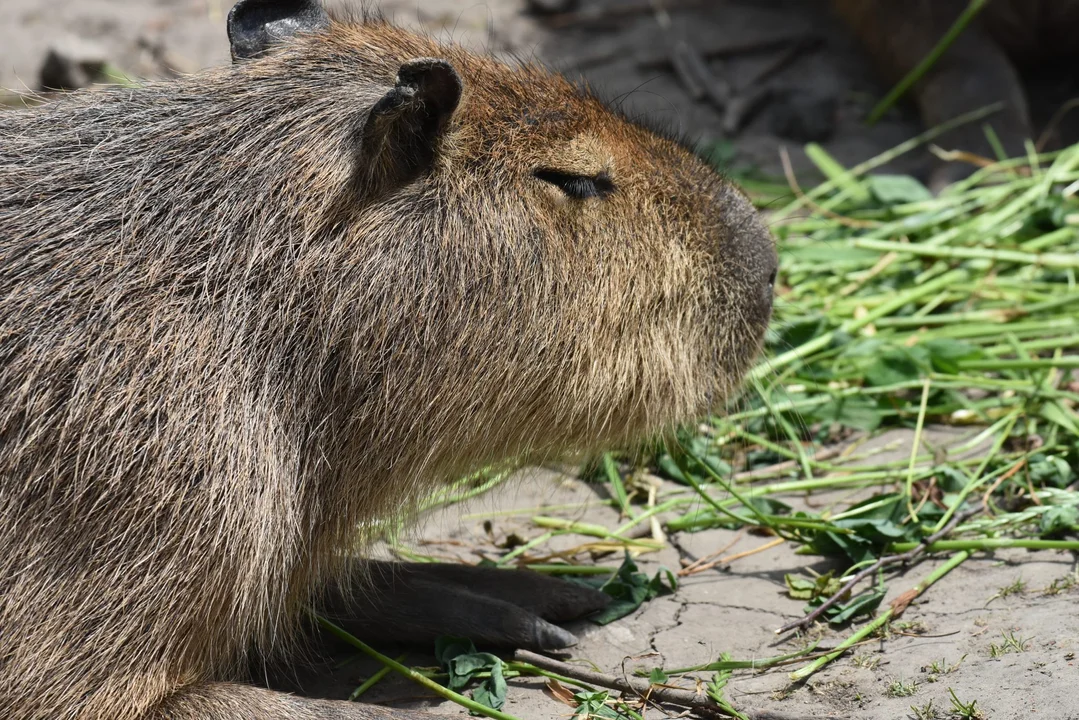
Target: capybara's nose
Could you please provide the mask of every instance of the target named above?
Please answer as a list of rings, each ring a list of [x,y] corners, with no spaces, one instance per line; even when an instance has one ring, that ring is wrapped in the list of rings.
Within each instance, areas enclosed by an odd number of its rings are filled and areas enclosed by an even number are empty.
[[[759,328],[765,327],[770,320],[773,307],[774,287],[777,275],[778,261],[774,240],[749,198],[739,191],[731,190],[724,210],[728,231],[727,246],[724,252],[728,275],[726,282],[736,284],[743,297],[741,303],[749,321]]]
[[[770,319],[773,307],[774,293],[778,267],[778,261],[773,253],[773,259],[770,272],[767,278],[767,282],[763,284],[760,291],[762,295],[760,302],[762,309],[762,314]]]

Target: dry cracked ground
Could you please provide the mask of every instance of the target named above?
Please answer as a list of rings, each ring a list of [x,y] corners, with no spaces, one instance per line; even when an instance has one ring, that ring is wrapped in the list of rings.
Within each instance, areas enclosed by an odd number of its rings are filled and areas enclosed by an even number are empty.
[[[874,638],[799,685],[792,685],[786,674],[804,663],[763,672],[740,671],[730,683],[728,695],[736,706],[750,713],[776,713],[775,717],[884,719],[917,717],[911,706],[921,709],[931,702],[943,719],[951,708],[950,688],[963,703],[974,701],[987,719],[1079,718],[1079,700],[1075,696],[1079,642],[1078,591],[1055,592],[1075,571],[1075,558],[1067,553],[1011,551],[972,557],[910,606],[884,639]],[[785,543],[724,563],[713,569],[683,578],[676,594],[654,600],[629,617],[606,626],[576,625],[582,639],[571,656],[616,676],[640,668],[692,666],[718,660],[723,652],[738,660],[767,658],[795,651],[817,638],[825,649],[845,634],[817,628],[801,638],[776,636],[775,629],[803,615],[804,602],[787,596],[784,575],[826,571],[832,566],[818,557],[798,555]],[[542,532],[530,522],[534,515],[558,516],[616,527],[622,520],[604,500],[602,489],[550,469],[524,471],[516,481],[464,507],[454,506],[431,515],[414,531],[413,548],[438,556],[472,562],[480,555],[497,557],[497,545],[513,532],[528,540]],[[642,570],[675,569],[721,550],[725,558],[774,544],[768,537],[717,529],[671,535],[667,550],[637,558]],[[570,709],[539,692],[539,683],[515,683],[506,709],[525,720],[568,716]],[[909,457],[912,433],[896,429],[874,439],[860,449],[880,448],[880,462]],[[888,578],[887,604],[931,573],[937,562],[929,560]],[[834,492],[821,496],[784,498],[793,506],[809,503],[817,512],[832,504],[849,502],[852,495]],[[929,446],[945,447],[957,437],[953,429],[935,427],[924,439]],[[409,689],[400,684],[380,690],[385,698],[404,697]],[[357,672],[338,689],[346,694],[356,684]],[[1009,646],[1008,637],[1018,641],[1021,651]],[[1023,591],[1008,593],[1020,580]],[[647,716],[663,716],[654,709]]]
[[[1075,571],[1075,557],[1063,553],[1011,551],[975,557],[958,568],[910,607],[885,639],[873,639],[796,687],[789,684],[786,667],[762,673],[739,671],[727,690],[733,703],[746,711],[782,713],[785,717],[890,719],[916,716],[910,706],[937,708],[943,718],[952,707],[948,690],[995,720],[1078,718],[1079,591],[1049,591]],[[913,134],[915,128],[901,113],[868,131],[857,120],[879,91],[850,43],[815,3],[728,1],[671,13],[671,31],[719,57],[713,68],[742,90],[775,60],[776,38],[807,37],[824,43],[770,77],[773,102],[747,122],[729,147],[731,161],[778,172],[778,147],[789,144],[796,169],[805,166],[796,141],[782,135],[813,133],[814,127],[790,129],[791,112],[804,120],[824,114],[836,128],[824,145],[845,164],[862,160]],[[636,668],[690,666],[729,654],[736,659],[765,658],[790,652],[819,637],[822,648],[836,643],[840,634],[816,629],[806,638],[776,637],[774,629],[802,615],[803,602],[785,595],[784,574],[826,569],[818,557],[796,555],[788,545],[776,545],[684,578],[676,594],[652,601],[628,617],[607,626],[576,625],[581,638],[570,657],[617,676]],[[497,52],[537,57],[557,67],[580,72],[610,97],[623,96],[631,112],[654,115],[695,138],[724,142],[722,112],[692,99],[657,60],[657,27],[650,13],[627,18],[615,25],[577,23],[555,31],[521,12],[522,0],[464,1],[383,2],[380,9],[398,21]],[[0,87],[36,89],[40,65],[49,47],[85,47],[132,75],[157,76],[228,62],[224,25],[227,0],[4,0],[0,5]],[[430,514],[411,533],[410,541],[425,552],[472,562],[512,532],[526,539],[541,533],[530,520],[537,513],[614,526],[620,522],[600,488],[551,469],[533,469],[484,497]],[[638,558],[644,570],[673,569],[722,549],[727,557],[765,546],[770,538],[724,530],[674,534],[665,550]],[[307,692],[343,698],[373,669],[363,661],[327,664],[295,681]],[[506,710],[524,720],[570,716],[571,709],[549,696],[537,680],[513,680]],[[368,697],[394,705],[435,706],[445,714],[465,711],[432,700],[404,680],[389,678]],[[890,579],[887,602],[925,577],[934,565],[928,560]],[[900,458],[909,457],[911,434],[897,430],[873,441]],[[786,498],[820,507],[849,497]],[[914,155],[900,169],[916,169],[925,157]],[[947,430],[934,430],[933,443],[947,444]],[[1026,591],[1000,595],[1021,580]],[[665,712],[649,707],[645,717],[660,718]],[[749,46],[749,52],[725,52],[723,48]],[[409,663],[431,662],[429,657],[409,656]]]

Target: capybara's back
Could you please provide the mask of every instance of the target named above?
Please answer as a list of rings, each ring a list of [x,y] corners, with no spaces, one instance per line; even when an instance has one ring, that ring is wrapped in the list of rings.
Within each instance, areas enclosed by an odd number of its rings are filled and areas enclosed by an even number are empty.
[[[184,718],[224,720],[385,717],[370,706],[307,700],[234,683],[249,659],[285,649],[303,606],[343,571],[341,556],[360,526],[395,515],[435,485],[491,463],[608,446],[666,430],[719,404],[755,355],[769,315],[775,251],[745,198],[677,144],[634,125],[573,85],[536,67],[512,68],[368,18],[332,20],[314,3],[244,0],[229,19],[236,65],[171,82],[77,94],[37,109],[0,114],[0,716],[19,720]]]

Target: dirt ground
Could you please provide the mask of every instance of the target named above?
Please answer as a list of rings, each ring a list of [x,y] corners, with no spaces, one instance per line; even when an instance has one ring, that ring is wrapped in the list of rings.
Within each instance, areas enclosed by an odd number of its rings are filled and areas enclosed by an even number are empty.
[[[906,610],[889,638],[869,641],[852,654],[837,660],[801,685],[792,685],[786,675],[804,662],[764,672],[739,671],[729,685],[728,698],[746,713],[777,713],[766,717],[877,720],[917,717],[910,708],[931,703],[941,718],[951,717],[950,688],[962,702],[975,701],[987,720],[1079,719],[1079,705],[1073,685],[1079,678],[1079,620],[1077,587],[1056,595],[1046,589],[1075,572],[1075,559],[1070,553],[1010,551],[973,557],[938,583]],[[832,566],[823,558],[797,555],[787,543],[682,579],[678,593],[654,600],[630,616],[601,628],[584,621],[571,627],[581,638],[568,657],[617,676],[641,668],[690,666],[718,660],[723,652],[740,661],[792,653],[818,637],[824,650],[851,632],[815,629],[804,638],[775,636],[775,629],[802,616],[805,602],[788,597],[783,575],[812,569],[824,573]],[[497,544],[514,532],[526,541],[544,532],[529,520],[539,514],[616,527],[623,520],[605,503],[602,489],[553,470],[535,468],[477,500],[432,512],[404,541],[420,553],[468,562],[498,555]],[[638,557],[640,569],[652,574],[662,567],[674,570],[723,548],[724,557],[766,545],[770,538],[717,529],[671,535],[668,549]],[[366,662],[334,666],[349,653],[336,651],[332,662],[284,686],[312,694],[344,698],[376,667]],[[568,717],[571,709],[545,694],[539,681],[513,681],[505,710],[524,720]],[[435,706],[445,714],[457,709],[443,702],[440,706],[406,681],[395,679],[377,687],[370,699],[408,707]],[[909,457],[912,432],[893,429],[866,443],[860,450],[885,449],[873,458],[882,463]],[[938,563],[932,559],[888,577],[885,605],[929,575]],[[953,428],[930,428],[925,438],[928,447],[946,447],[959,436]],[[832,493],[809,498],[817,512],[829,504],[850,502],[850,493]],[[992,645],[1004,646],[1003,634],[1019,639],[1024,650],[993,657]],[[1026,591],[999,598],[994,595],[1022,579]],[[563,538],[556,551],[587,541],[583,537]],[[407,662],[433,665],[433,659],[414,653]],[[787,497],[782,499],[796,508],[807,498]],[[661,718],[661,710],[651,710],[645,717]],[[914,687],[897,692],[895,683]],[[951,672],[936,673],[934,663]]]
[[[859,122],[866,107],[882,93],[854,46],[816,2],[731,0],[671,13],[671,31],[703,50],[757,45],[763,49],[726,56],[712,67],[741,89],[782,52],[768,41],[799,36],[822,43],[770,77],[774,98],[737,134],[724,134],[720,110],[691,98],[662,64],[655,17],[645,14],[618,24],[553,29],[521,12],[523,0],[386,0],[379,7],[397,21],[499,53],[538,58],[570,73],[578,72],[608,97],[620,98],[632,114],[648,115],[693,137],[719,144],[731,164],[780,174],[778,148],[789,147],[796,170],[807,169],[800,141],[787,136],[791,114],[830,121],[824,146],[844,164],[859,162],[913,135],[918,127],[900,110],[869,131]],[[1041,590],[1074,571],[1075,557],[1055,552],[1004,552],[967,561],[905,612],[906,632],[864,646],[852,657],[843,657],[799,687],[789,686],[786,668],[761,674],[738,672],[728,690],[734,704],[749,711],[774,711],[797,717],[889,719],[913,716],[910,706],[931,703],[946,717],[949,687],[965,702],[975,701],[988,719],[1079,718],[1077,651],[1079,647],[1078,591],[1049,595]],[[737,659],[761,658],[793,651],[801,642],[777,638],[774,629],[801,615],[803,603],[785,595],[783,575],[807,567],[823,568],[817,558],[797,556],[789,546],[779,546],[686,579],[677,594],[651,602],[631,616],[607,626],[576,625],[582,639],[571,655],[612,674],[637,666],[684,666],[715,659],[725,651]],[[160,76],[228,62],[224,25],[229,0],[3,0],[0,4],[0,88],[37,89],[39,70],[47,48],[89,42],[115,66],[137,76]],[[507,516],[508,510],[593,502],[585,514],[575,510],[572,517],[613,527],[619,522],[612,508],[598,503],[597,487],[549,470],[533,469],[516,482],[469,504],[434,513],[418,526],[412,541],[428,540],[424,551],[475,561],[471,548],[493,547],[482,523],[490,518],[496,538],[514,532],[528,539],[541,531],[529,522],[532,511]],[[767,538],[714,530],[672,536],[669,549],[639,558],[644,569],[672,568],[728,545],[732,554],[766,543]],[[372,669],[362,661],[324,666],[296,681],[306,693],[344,698]],[[513,681],[506,710],[524,720],[569,716],[570,709],[548,696],[536,681]],[[391,677],[370,696],[392,704],[430,705],[417,687]],[[992,658],[989,649],[1004,633],[1028,640],[1023,651]],[[930,573],[931,561],[889,581],[893,597]],[[896,432],[874,442],[898,442],[895,457],[908,457],[910,434]],[[906,157],[896,168],[910,173],[925,168],[925,154]],[[1027,592],[989,600],[1021,577]],[[917,682],[912,696],[894,697],[894,682]],[[930,663],[959,666],[931,681]],[[839,636],[827,631],[821,645],[833,644]],[[443,702],[439,712],[465,714]]]

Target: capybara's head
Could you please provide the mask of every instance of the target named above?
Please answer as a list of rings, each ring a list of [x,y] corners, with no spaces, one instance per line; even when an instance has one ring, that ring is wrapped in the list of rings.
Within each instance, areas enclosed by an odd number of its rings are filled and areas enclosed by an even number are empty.
[[[301,225],[334,229],[323,241],[327,268],[338,276],[333,306],[347,309],[354,375],[370,382],[383,412],[409,414],[392,420],[378,412],[383,428],[413,428],[415,441],[437,456],[485,457],[588,448],[634,440],[699,416],[723,401],[756,356],[770,315],[776,258],[773,242],[745,195],[676,141],[643,128],[569,81],[536,66],[513,67],[369,18],[331,18],[317,3],[244,0],[233,9],[228,22],[236,73],[289,123],[270,152],[253,142],[250,152],[289,157],[274,173],[306,212]]]

